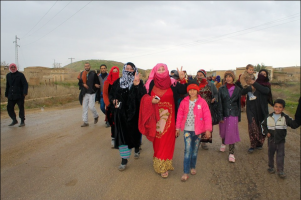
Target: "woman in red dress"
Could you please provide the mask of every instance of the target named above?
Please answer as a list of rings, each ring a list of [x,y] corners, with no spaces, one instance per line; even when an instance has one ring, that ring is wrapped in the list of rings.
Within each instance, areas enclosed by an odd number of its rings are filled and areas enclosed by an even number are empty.
[[[168,69],[166,64],[159,63],[153,68],[145,85],[147,92],[147,98],[152,98],[151,103],[153,104],[157,104],[159,112],[159,119],[156,123],[156,130],[155,137],[152,139],[154,152],[153,161],[153,165],[155,172],[159,173],[164,178],[168,178],[168,171],[173,169],[172,162],[174,151],[176,135],[175,125],[177,110],[176,104],[181,94],[187,94],[186,87],[187,87],[186,82],[184,78],[185,76],[181,67],[181,71],[178,70],[180,79],[180,82],[170,78]],[[149,109],[152,105],[149,105]],[[144,97],[141,101],[143,101]]]

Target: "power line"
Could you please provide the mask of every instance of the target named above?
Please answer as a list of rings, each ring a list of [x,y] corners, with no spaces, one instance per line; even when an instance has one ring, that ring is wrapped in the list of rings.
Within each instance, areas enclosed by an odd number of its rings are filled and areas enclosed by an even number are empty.
[[[91,1],[89,2],[80,9],[75,13],[68,18],[63,22],[52,30],[43,36],[36,40],[32,42],[25,45],[23,46],[26,46],[34,43],[41,39],[52,32],[67,21],[75,15],[85,7],[93,1]]]
[[[282,18],[275,20],[259,25],[244,29],[230,33],[215,37],[210,37],[212,38],[210,41],[210,38],[202,40],[193,41],[193,42],[186,43],[175,45],[174,44],[174,48],[171,48],[163,50],[150,53],[141,55],[133,56],[128,56],[120,58],[120,59],[125,58],[130,58],[144,56],[160,53],[169,51],[174,49],[180,46],[188,46],[202,44],[211,42],[227,38],[230,38],[225,36],[234,34],[258,27],[269,24],[273,24],[277,21],[289,20],[288,19],[299,17],[294,15],[300,15],[300,13],[298,13],[296,14],[290,15],[284,18]],[[240,35],[245,34],[246,34],[261,30],[288,23],[300,20],[299,18],[296,20],[294,20],[286,22],[272,26],[267,27],[253,31],[245,33],[237,34],[239,35],[229,36],[232,37]],[[197,43],[199,44],[194,44]]]
[[[38,29],[29,35],[30,36],[42,28],[47,24],[53,19],[67,7],[72,1],[71,1],[63,7],[58,13],[49,20],[42,26]]]
[[[47,14],[53,7],[57,2],[57,0],[52,6],[46,13],[45,15],[44,13],[44,16],[31,28],[30,31],[29,31],[21,38],[24,39],[26,35],[34,28],[38,25],[36,24],[40,24],[39,23]]]

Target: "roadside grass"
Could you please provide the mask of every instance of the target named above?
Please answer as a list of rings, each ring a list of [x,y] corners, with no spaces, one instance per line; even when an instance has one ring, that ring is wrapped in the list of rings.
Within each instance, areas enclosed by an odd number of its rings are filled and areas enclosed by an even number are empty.
[[[28,94],[25,99],[25,108],[27,109],[43,107],[49,107],[59,105],[63,105],[70,102],[78,100],[78,96],[79,92],[78,86],[74,86],[74,84],[72,83],[66,83],[68,84],[48,85],[29,86],[28,90]],[[1,103],[7,102],[7,98],[5,98],[5,85],[4,88],[1,84]],[[5,105],[1,105],[1,111],[6,111],[6,103]]]
[[[296,111],[298,105],[298,101],[300,97],[300,82],[286,82],[288,83],[284,83],[278,84],[272,83],[272,90],[273,100],[275,100],[278,98],[285,100],[286,104],[284,112],[286,113],[293,118]]]

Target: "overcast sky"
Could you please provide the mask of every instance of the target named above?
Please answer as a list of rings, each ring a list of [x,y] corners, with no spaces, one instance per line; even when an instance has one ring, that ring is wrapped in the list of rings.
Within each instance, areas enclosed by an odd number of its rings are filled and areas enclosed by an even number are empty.
[[[88,59],[98,59],[119,61],[124,63],[131,61],[139,68],[150,69],[160,62],[166,63],[170,70],[183,66],[189,73],[194,73],[199,69],[211,70],[226,69],[233,69],[251,64],[263,63],[272,67],[300,66],[300,1],[287,2],[271,1],[254,1],[250,2],[242,1],[219,2],[201,1],[169,1],[165,2],[155,1],[151,2],[143,1],[134,2],[126,1],[119,2],[99,1],[29,1],[17,2],[1,1],[1,62],[15,63],[15,38],[17,34],[19,49],[19,64],[21,71],[27,66],[38,66],[53,67],[54,60],[64,66],[71,62],[70,58],[75,58],[72,62]]]

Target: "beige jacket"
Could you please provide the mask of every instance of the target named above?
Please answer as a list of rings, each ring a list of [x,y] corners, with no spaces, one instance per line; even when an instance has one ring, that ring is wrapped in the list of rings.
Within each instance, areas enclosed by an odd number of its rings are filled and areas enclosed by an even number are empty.
[[[251,85],[250,82],[251,80],[255,80],[255,76],[252,74],[247,74],[249,73],[245,70],[243,74],[241,75],[240,80],[241,84],[243,88],[246,88]]]

